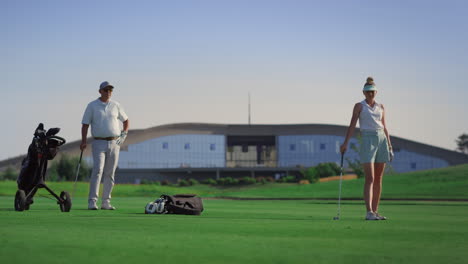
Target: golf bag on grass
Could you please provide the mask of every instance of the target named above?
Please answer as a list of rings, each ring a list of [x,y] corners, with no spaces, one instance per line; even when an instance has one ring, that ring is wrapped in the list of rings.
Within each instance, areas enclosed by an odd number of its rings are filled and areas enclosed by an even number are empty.
[[[173,214],[196,215],[200,215],[204,210],[203,206],[202,199],[194,194],[178,194],[173,196],[169,195],[161,195],[156,201],[148,203],[145,208],[145,214]]]
[[[44,129],[44,125],[41,122],[37,128],[36,128],[32,142],[29,147],[27,156],[23,159],[20,173],[17,180],[18,190],[16,193],[14,205],[16,211],[20,211],[29,210],[30,205],[33,203],[33,197],[39,188],[45,188],[50,194],[56,198],[62,212],[69,212],[71,208],[71,199],[69,193],[63,190],[58,197],[45,183],[45,177],[47,169],[48,160],[52,160],[56,155],[60,146],[65,144],[66,140],[56,135],[60,130],[60,128],[52,128],[47,131]]]

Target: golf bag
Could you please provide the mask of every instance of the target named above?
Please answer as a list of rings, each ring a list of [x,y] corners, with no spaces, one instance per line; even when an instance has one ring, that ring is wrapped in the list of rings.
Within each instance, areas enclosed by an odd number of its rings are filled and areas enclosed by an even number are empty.
[[[28,210],[31,203],[33,203],[33,198],[39,187],[40,188],[44,188],[57,199],[60,209],[65,212],[71,211],[71,200],[68,192],[63,191],[58,197],[45,183],[45,177],[47,169],[48,161],[53,159],[58,152],[60,146],[65,144],[66,140],[56,135],[60,130],[60,128],[52,128],[47,131],[44,129],[44,125],[41,122],[37,128],[36,128],[32,142],[29,146],[27,156],[23,159],[20,173],[17,180],[18,190],[15,197],[15,210],[18,211]]]
[[[177,195],[163,195],[155,201],[148,203],[145,209],[145,214],[173,214],[196,215],[200,215],[204,210],[203,206],[202,199],[194,194],[179,194]]]

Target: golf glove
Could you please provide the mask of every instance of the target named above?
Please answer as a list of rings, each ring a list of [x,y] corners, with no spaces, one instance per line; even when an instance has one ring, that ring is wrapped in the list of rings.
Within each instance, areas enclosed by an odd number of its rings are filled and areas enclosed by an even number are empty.
[[[394,158],[394,154],[392,149],[390,149],[389,152],[389,156],[390,162],[392,162]]]
[[[116,142],[118,145],[122,145],[126,138],[128,133],[127,131],[122,131],[120,136],[116,141]]]

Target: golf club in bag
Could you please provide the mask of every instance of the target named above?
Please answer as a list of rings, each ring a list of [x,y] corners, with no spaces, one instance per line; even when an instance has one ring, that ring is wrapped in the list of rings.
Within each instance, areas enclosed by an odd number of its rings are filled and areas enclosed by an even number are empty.
[[[29,147],[27,156],[23,159],[20,173],[17,180],[18,190],[15,197],[14,205],[15,211],[20,211],[29,210],[30,206],[33,202],[33,198],[39,188],[44,188],[56,199],[62,212],[69,212],[72,206],[70,194],[64,190],[58,195],[53,192],[45,183],[45,177],[47,169],[48,160],[52,160],[58,152],[60,146],[65,144],[66,140],[56,135],[60,130],[60,128],[52,128],[47,131],[44,129],[44,125],[41,122],[37,128],[36,128],[32,142]]]
[[[338,220],[340,219],[341,207],[340,209],[341,195],[342,186],[343,168],[343,163],[344,153],[341,153],[341,157],[340,172],[339,189],[338,203],[338,207],[337,216],[332,219],[334,220]]]

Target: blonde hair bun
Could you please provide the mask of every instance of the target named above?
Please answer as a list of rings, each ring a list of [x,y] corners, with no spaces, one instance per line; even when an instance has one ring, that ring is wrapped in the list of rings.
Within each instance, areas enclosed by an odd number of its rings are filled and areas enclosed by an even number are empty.
[[[374,86],[375,85],[373,77],[368,77],[366,81],[366,84],[364,85],[373,85]]]

